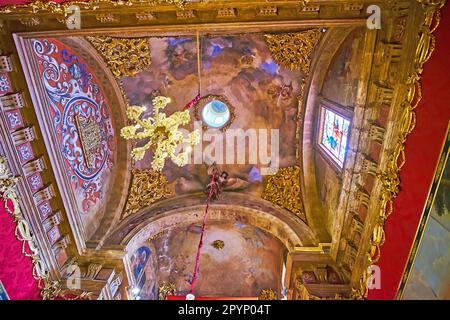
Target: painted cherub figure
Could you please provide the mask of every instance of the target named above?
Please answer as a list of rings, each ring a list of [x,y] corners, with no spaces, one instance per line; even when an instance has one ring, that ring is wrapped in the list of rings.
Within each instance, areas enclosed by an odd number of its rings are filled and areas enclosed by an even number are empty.
[[[208,174],[211,178],[211,180],[206,187],[205,193],[211,196],[211,200],[217,200],[228,180],[228,173],[225,171],[220,172],[215,163],[213,163],[208,169]]]

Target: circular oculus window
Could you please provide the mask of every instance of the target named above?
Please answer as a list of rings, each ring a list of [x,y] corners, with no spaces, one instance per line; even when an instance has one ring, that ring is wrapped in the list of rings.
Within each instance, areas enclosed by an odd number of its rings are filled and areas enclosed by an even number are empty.
[[[213,100],[205,104],[203,108],[202,107],[201,115],[203,122],[207,124],[209,127],[216,128],[220,128],[227,124],[230,119],[231,114],[229,109],[227,105],[223,102],[219,100]]]

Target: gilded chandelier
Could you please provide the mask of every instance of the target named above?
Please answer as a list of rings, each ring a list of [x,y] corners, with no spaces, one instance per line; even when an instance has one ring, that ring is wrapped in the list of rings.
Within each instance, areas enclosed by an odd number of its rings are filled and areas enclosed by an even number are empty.
[[[176,112],[168,117],[160,110],[165,108],[172,99],[162,96],[158,96],[152,100],[153,108],[153,116],[141,119],[141,114],[148,109],[144,106],[131,106],[127,108],[127,117],[136,124],[122,128],[121,132],[121,136],[127,140],[132,139],[140,140],[145,139],[150,139],[144,146],[133,148],[131,155],[135,160],[139,160],[143,159],[146,151],[150,149],[153,153],[152,168],[156,171],[161,171],[165,163],[165,159],[169,157],[175,164],[181,167],[188,163],[189,154],[195,144],[199,143],[200,139],[198,131],[192,131],[186,138],[182,132],[178,130],[178,126],[188,124],[190,120],[189,110]],[[178,147],[184,144],[188,144],[186,150],[176,153]]]

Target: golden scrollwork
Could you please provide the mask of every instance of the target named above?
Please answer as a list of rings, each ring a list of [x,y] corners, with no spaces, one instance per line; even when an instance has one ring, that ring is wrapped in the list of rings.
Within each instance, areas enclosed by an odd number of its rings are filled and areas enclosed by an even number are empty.
[[[300,167],[295,166],[293,167],[282,168],[277,171],[277,173],[269,177],[266,183],[262,194],[262,198],[271,202],[293,213],[306,222],[306,217],[303,208],[300,183],[301,175]]]
[[[23,18],[19,20],[21,24],[22,24],[28,27],[33,27],[39,25],[41,22],[39,18],[31,17],[33,18]]]
[[[62,289],[60,281],[45,281],[45,287],[41,291],[41,295],[44,300],[93,300],[93,292],[80,290],[76,290]]]
[[[176,288],[174,283],[168,282],[164,282],[159,285],[158,295],[159,299],[160,300],[165,300],[168,295],[175,295],[176,291]]]
[[[310,65],[313,51],[319,40],[321,35],[321,30],[316,28],[299,32],[278,34],[266,34],[265,39],[272,56],[276,63],[291,70],[302,70],[306,77],[309,73]]]
[[[132,169],[132,182],[131,187],[123,215],[123,218],[137,212],[141,209],[159,200],[172,195],[172,191],[168,188],[166,177],[160,172],[155,171],[151,169]]]
[[[10,5],[0,8],[0,13],[48,13],[67,16],[67,8],[72,5],[76,5],[87,10],[97,10],[103,6],[124,7],[141,6],[146,4],[149,5],[174,5],[183,10],[187,1],[185,0],[100,0],[78,1],[69,1],[62,3],[51,1],[34,0],[31,3],[25,4]]]
[[[420,82],[424,64],[430,59],[431,55],[435,48],[435,37],[433,33],[439,25],[440,19],[440,10],[445,3],[445,0],[416,0],[422,5],[424,16],[424,21],[419,32],[419,40],[414,59],[414,69],[408,77],[406,83],[407,91],[406,96],[402,104],[403,112],[401,119],[399,136],[394,149],[389,159],[388,164],[385,170],[380,172],[377,176],[382,185],[381,202],[381,207],[377,221],[374,227],[370,241],[370,249],[367,258],[366,271],[362,275],[358,286],[352,289],[352,298],[357,299],[363,299],[367,298],[368,290],[368,280],[371,279],[371,266],[375,264],[380,258],[380,247],[384,244],[385,238],[384,226],[388,217],[393,211],[393,201],[398,196],[400,182],[399,175],[402,168],[405,163],[405,145],[407,137],[412,131],[416,124],[416,118],[415,111],[422,97],[422,90]]]
[[[258,300],[276,300],[277,298],[277,292],[271,289],[264,289],[262,290],[261,291],[259,297],[258,295]]]
[[[127,76],[131,77],[136,75],[136,74],[149,68],[151,64],[150,46],[147,38],[116,38],[108,36],[87,36],[86,38],[99,53],[105,61],[115,77],[119,78],[123,76]]]

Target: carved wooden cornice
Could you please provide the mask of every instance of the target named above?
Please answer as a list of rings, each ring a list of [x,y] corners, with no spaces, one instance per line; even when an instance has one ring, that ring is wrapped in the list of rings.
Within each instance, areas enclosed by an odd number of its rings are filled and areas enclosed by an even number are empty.
[[[28,13],[40,13],[65,14],[65,10],[71,5],[77,5],[86,10],[96,10],[104,6],[119,7],[125,8],[127,7],[147,5],[153,6],[160,5],[173,5],[179,8],[184,8],[188,0],[110,0],[104,0],[74,1],[69,1],[65,3],[61,3],[50,1],[35,0],[30,3],[26,4],[8,5],[4,9],[0,9],[0,13],[9,13],[13,12]]]
[[[208,29],[205,23],[218,23],[217,19],[226,22],[262,21],[267,22],[268,18],[281,22],[286,21],[310,20],[312,14],[319,17],[321,6],[329,6],[332,12],[336,12],[335,18],[344,19],[353,24],[361,24],[362,19],[366,17],[364,10],[350,12],[343,7],[339,1],[325,3],[321,0],[317,1],[309,0],[274,0],[269,2],[262,0],[233,0],[221,1],[201,0],[197,1],[179,0],[104,0],[68,1],[61,3],[39,0],[24,4],[9,5],[0,7],[0,17],[5,21],[33,18],[41,21],[39,25],[28,24],[20,27],[15,24],[11,26],[15,29],[19,29],[23,31],[31,29],[38,30],[60,29],[61,25],[70,24],[74,8],[78,8],[82,18],[82,29],[93,28],[98,28],[100,24],[128,27],[133,26],[142,26],[142,22],[151,20],[152,24],[164,26],[164,33],[171,24],[179,22],[179,17],[187,17],[190,23],[200,23],[202,29]],[[342,21],[329,19],[329,14],[325,13],[326,24],[329,26],[335,23],[342,25]],[[279,30],[279,25],[272,24],[272,30]],[[5,31],[10,27],[9,23],[5,23]],[[318,25],[307,21],[308,25]],[[237,27],[241,33],[242,26]],[[192,29],[185,30],[188,34]],[[370,0],[364,0],[365,4]],[[380,4],[381,0],[376,1]]]
[[[114,76],[118,78],[125,76],[131,77],[137,75],[136,74],[149,68],[151,64],[151,55],[148,39],[144,38],[117,38],[106,36],[87,36],[86,38],[104,59]]]

